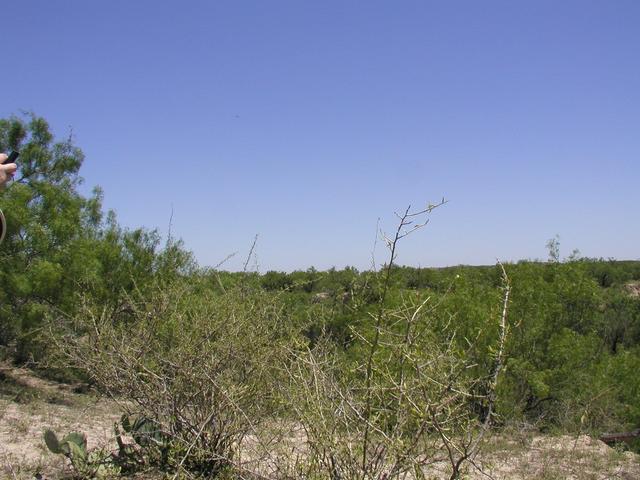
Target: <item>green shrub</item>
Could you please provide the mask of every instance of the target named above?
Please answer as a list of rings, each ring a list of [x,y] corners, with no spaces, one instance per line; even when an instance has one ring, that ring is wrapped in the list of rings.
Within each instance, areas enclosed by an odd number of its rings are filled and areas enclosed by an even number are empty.
[[[83,370],[102,391],[123,401],[128,415],[144,419],[144,425],[150,425],[164,446],[154,462],[156,467],[170,471],[184,470],[201,475],[215,476],[232,465],[236,449],[246,435],[252,433],[279,408],[275,389],[288,355],[288,348],[296,343],[275,295],[263,291],[234,288],[221,295],[206,287],[199,281],[170,280],[156,284],[151,290],[126,297],[128,312],[115,312],[89,304],[69,323],[57,323],[54,332],[64,328],[66,334],[58,337],[58,346],[71,360],[72,366]],[[132,420],[132,431],[141,431]],[[140,438],[157,439],[144,434]]]

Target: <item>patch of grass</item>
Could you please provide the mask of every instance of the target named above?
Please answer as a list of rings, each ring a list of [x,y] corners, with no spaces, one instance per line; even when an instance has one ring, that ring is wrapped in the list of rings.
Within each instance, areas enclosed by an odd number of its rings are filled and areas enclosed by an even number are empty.
[[[41,397],[41,392],[37,389],[23,384],[14,378],[8,375],[0,369],[0,395],[8,397],[14,401],[21,404],[28,404],[40,399]]]
[[[38,386],[34,386],[27,383],[20,378],[10,374],[5,370],[0,370],[0,395],[16,403],[23,405],[28,405],[36,403],[45,403],[70,407],[75,405],[72,395],[66,393],[58,388],[46,388]]]
[[[75,402],[69,397],[62,394],[50,393],[45,399],[46,403],[54,405],[59,405],[64,406],[71,407],[75,406]]]

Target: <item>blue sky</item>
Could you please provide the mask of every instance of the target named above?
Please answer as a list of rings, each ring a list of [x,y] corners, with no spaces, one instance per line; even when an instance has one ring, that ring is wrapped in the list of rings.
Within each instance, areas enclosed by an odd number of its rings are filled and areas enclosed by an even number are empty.
[[[395,211],[447,197],[449,203],[433,213],[430,225],[400,244],[399,263],[426,266],[493,263],[497,259],[546,258],[545,241],[558,233],[563,256],[576,247],[587,256],[639,259],[640,228],[636,211],[640,201],[640,2],[632,1],[293,1],[21,1],[2,3],[2,77],[0,93],[0,117],[28,110],[47,118],[57,136],[67,136],[71,127],[87,158],[81,172],[87,193],[94,184],[105,190],[105,207],[115,209],[122,224],[131,227],[145,226],[165,233],[173,210],[172,230],[204,265],[214,265],[232,252],[240,252],[224,266],[240,270],[255,234],[259,234],[257,258],[260,271],[370,265],[378,217],[384,230],[393,230]],[[379,241],[375,258],[381,263],[385,253]]]

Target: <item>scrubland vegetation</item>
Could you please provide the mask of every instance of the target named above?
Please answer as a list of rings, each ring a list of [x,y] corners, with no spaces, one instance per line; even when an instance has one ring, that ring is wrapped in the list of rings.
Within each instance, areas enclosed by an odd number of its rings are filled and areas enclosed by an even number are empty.
[[[435,465],[444,478],[462,478],[463,472],[490,471],[479,452],[496,450],[496,438],[519,438],[524,433],[597,437],[604,432],[635,430],[640,426],[640,262],[559,257],[557,239],[549,242],[549,260],[436,269],[400,266],[394,261],[404,236],[423,224],[436,206],[399,212],[397,230],[387,235],[388,256],[380,269],[278,272],[229,272],[200,268],[178,240],[163,241],[155,231],[122,229],[113,213],[103,214],[99,189],[88,199],[77,192],[83,153],[69,141],[55,142],[44,119],[33,116],[0,121],[0,151],[21,150],[20,174],[0,199],[0,206],[7,214],[10,229],[0,252],[0,340],[5,363],[28,366],[41,376],[63,382],[82,383],[114,402],[123,416],[114,428],[115,443],[111,451],[87,448],[83,435],[48,434],[47,446],[68,459],[72,475],[84,478],[146,474],[182,478],[262,478],[355,479],[432,478]],[[637,451],[638,443],[625,447]]]

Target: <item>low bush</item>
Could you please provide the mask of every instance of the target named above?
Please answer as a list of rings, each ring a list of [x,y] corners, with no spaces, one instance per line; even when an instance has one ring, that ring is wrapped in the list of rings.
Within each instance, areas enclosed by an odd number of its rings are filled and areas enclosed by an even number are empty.
[[[168,471],[182,471],[214,477],[232,466],[237,447],[249,433],[256,431],[264,420],[272,417],[278,406],[273,388],[287,359],[288,349],[295,341],[281,315],[275,296],[259,291],[229,290],[223,295],[217,294],[195,282],[172,281],[158,284],[146,295],[131,295],[124,298],[127,308],[114,311],[86,303],[77,316],[58,322],[53,331],[59,348],[76,368],[82,369],[98,388],[118,402],[129,416],[146,419],[156,425],[166,444],[165,454],[158,457],[156,466]]]

